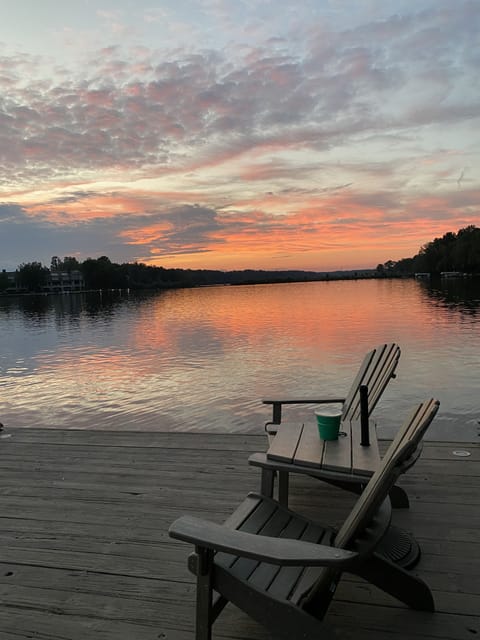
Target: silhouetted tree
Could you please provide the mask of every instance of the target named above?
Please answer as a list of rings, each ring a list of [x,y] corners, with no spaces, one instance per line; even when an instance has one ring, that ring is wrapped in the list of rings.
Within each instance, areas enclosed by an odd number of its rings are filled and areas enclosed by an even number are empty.
[[[2,271],[1,273],[0,271],[0,291],[5,291],[9,286],[9,281],[6,272]]]
[[[79,270],[80,266],[80,264],[76,258],[69,256],[65,256],[62,262],[62,269],[70,273],[72,271]]]
[[[120,265],[111,262],[107,256],[102,256],[96,259],[89,258],[82,263],[80,267],[84,277],[86,287],[96,289],[121,288],[126,288],[128,285],[128,280],[125,273],[123,273]]]
[[[480,228],[471,225],[458,231],[458,233],[449,232],[440,238],[436,238],[422,246],[418,254],[412,258],[406,258],[395,262],[389,261],[377,267],[377,273],[388,274],[398,276],[420,272],[439,273],[443,271],[459,271],[469,273],[480,273]]]
[[[80,264],[75,257],[67,256],[62,260],[57,256],[53,256],[51,260],[50,271],[64,271],[69,272],[80,269]]]
[[[29,263],[22,263],[19,267],[17,277],[20,285],[30,291],[35,292],[41,291],[43,285],[45,285],[47,281],[49,270],[48,268],[43,266],[40,262],[31,262]]]
[[[453,250],[453,258],[458,269],[469,273],[480,270],[480,228],[471,225],[457,232],[456,244]]]

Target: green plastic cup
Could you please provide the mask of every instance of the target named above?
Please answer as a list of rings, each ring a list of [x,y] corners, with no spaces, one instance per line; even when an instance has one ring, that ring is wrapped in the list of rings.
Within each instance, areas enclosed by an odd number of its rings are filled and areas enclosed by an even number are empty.
[[[319,437],[323,440],[329,441],[338,439],[342,413],[338,408],[333,407],[331,408],[326,407],[315,410],[315,414],[317,422]]]

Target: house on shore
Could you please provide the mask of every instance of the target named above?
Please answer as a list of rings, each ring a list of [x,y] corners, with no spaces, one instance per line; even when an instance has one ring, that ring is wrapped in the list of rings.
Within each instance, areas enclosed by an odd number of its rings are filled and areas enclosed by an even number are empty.
[[[84,277],[80,270],[71,270],[69,271],[49,271],[47,277],[45,284],[41,288],[41,293],[66,293],[82,291],[85,287]],[[23,293],[27,293],[28,289],[20,284],[18,276],[18,271],[7,271],[3,269],[0,274],[4,281],[3,292],[7,294]]]
[[[46,285],[43,286],[43,291],[51,293],[59,293],[74,292],[83,290],[85,285],[83,275],[80,270],[72,270],[70,271],[50,271],[48,276]]]

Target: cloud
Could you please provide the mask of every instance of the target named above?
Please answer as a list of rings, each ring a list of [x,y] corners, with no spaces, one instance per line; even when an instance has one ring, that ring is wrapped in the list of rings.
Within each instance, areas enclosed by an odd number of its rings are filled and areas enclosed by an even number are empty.
[[[75,191],[70,193],[53,199],[51,203],[55,205],[76,203],[81,202],[87,199],[93,198],[97,196],[96,192],[92,191]]]
[[[117,238],[119,229],[119,221],[115,219],[99,219],[78,224],[67,224],[59,225],[51,222],[44,216],[31,217],[24,208],[17,205],[0,204],[0,259],[2,268],[15,269],[20,263],[38,260],[48,266],[52,255],[72,255],[84,260],[87,256],[109,255],[114,260],[121,262],[135,259],[135,252]]]
[[[94,71],[72,73],[68,81],[40,80],[40,60],[16,57],[3,67],[12,69],[1,85],[9,90],[1,100],[3,172],[4,181],[35,175],[55,177],[81,170],[118,167],[137,170],[185,163],[185,158],[214,157],[220,137],[224,144],[238,145],[240,136],[244,150],[275,141],[325,150],[358,134],[439,123],[453,123],[477,117],[480,100],[472,94],[468,103],[462,103],[461,82],[472,66],[471,52],[480,24],[471,2],[463,5],[370,23],[351,31],[332,33],[324,45],[323,33],[312,28],[304,56],[258,48],[251,51],[241,62],[229,60],[225,52],[201,51],[166,61],[156,52],[143,49],[138,62],[119,47],[108,47],[96,55]],[[404,90],[410,93],[408,102],[395,101]],[[437,88],[442,87],[443,101],[433,101]],[[396,102],[389,117],[381,107]],[[102,12],[104,19],[118,20],[119,15]],[[423,84],[423,90],[416,96],[410,90]],[[460,32],[462,45],[457,45]]]
[[[223,229],[219,218],[214,210],[196,205],[185,205],[159,214],[152,214],[142,218],[143,225],[138,225],[138,219],[135,228],[121,231],[119,235],[129,244],[142,246],[153,254],[175,255],[187,253],[196,253],[211,249],[213,245],[223,241],[214,235]]]
[[[420,4],[417,10],[403,3],[397,13],[375,12],[345,16],[340,5],[330,3],[329,19],[318,19],[316,2],[305,6],[311,21],[299,19],[277,34],[259,18],[269,12],[264,7],[251,23],[255,36],[250,39],[239,19],[249,6],[206,0],[197,6],[198,17],[223,26],[222,46],[203,48],[193,36],[169,50],[154,49],[131,39],[126,12],[98,12],[103,24],[114,35],[101,50],[83,52],[77,63],[49,64],[43,57],[0,51],[0,194],[5,203],[0,208],[2,254],[13,259],[10,244],[21,228],[24,232],[19,244],[24,260],[38,251],[40,237],[46,254],[98,252],[116,260],[222,252],[271,251],[280,243],[294,251],[338,244],[338,234],[355,231],[360,242],[377,224],[397,235],[402,228],[407,235],[416,216],[421,233],[427,220],[445,225],[472,219],[477,196],[479,94],[475,83],[480,57],[477,46],[480,18],[477,2]],[[183,22],[173,10],[149,10],[140,17],[144,27]],[[184,22],[180,34],[199,34],[197,26]]]
[[[7,204],[0,204],[0,224],[15,223],[27,219],[21,207],[17,205]]]

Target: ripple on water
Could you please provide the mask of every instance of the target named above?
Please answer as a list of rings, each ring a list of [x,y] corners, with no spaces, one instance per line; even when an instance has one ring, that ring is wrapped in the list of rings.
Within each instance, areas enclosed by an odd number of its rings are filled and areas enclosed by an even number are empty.
[[[438,421],[454,431],[478,417],[478,356],[480,343],[478,294],[450,303],[451,291],[432,291],[413,281],[371,281],[312,283],[184,290],[149,296],[112,297],[70,296],[68,303],[48,296],[40,308],[23,308],[21,302],[0,302],[0,383],[2,387],[2,421],[9,426],[28,426],[99,429],[206,430],[217,432],[261,431],[271,411],[260,402],[263,396],[345,395],[365,352],[380,342],[395,341],[403,347],[397,379],[390,384],[376,412],[383,429],[397,427],[391,416],[405,416],[411,405],[433,394],[442,401]],[[309,419],[314,407],[288,408],[285,414],[293,420]]]

